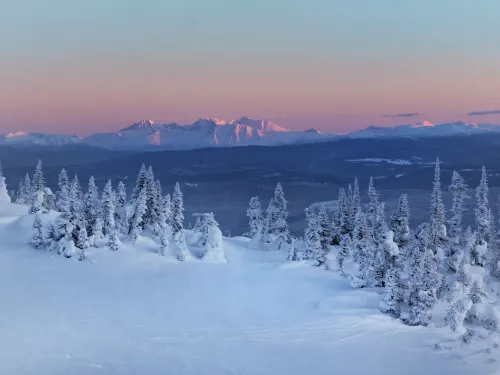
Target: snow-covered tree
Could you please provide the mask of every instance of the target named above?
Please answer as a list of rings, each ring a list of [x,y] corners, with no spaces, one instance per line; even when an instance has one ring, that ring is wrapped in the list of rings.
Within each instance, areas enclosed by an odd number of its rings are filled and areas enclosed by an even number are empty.
[[[143,217],[146,211],[146,201],[147,195],[146,190],[147,189],[143,188],[135,201],[135,206],[134,213],[131,219],[130,232],[129,230],[131,242],[135,244],[143,229]]]
[[[326,256],[330,251],[330,245],[332,240],[331,223],[330,223],[327,211],[325,204],[322,204],[317,215],[317,221],[319,238],[322,251]]]
[[[128,231],[128,221],[126,203],[127,205],[127,199],[126,186],[121,180],[118,185],[116,196],[115,205],[115,223],[118,233],[126,234]]]
[[[168,253],[169,249],[169,241],[168,239],[169,235],[168,229],[166,223],[161,229],[159,237],[160,237],[160,246],[158,252],[160,256],[164,256]]]
[[[453,195],[451,212],[452,216],[449,221],[449,229],[448,233],[449,237],[449,244],[447,254],[446,253],[447,259],[445,271],[452,275],[457,272],[459,263],[463,252],[463,232],[462,223],[463,213],[465,210],[464,203],[467,198],[468,185],[458,172],[454,171],[452,175],[452,179],[449,188]]]
[[[57,197],[56,207],[60,212],[61,210],[60,206],[65,203],[61,201],[66,201],[69,199],[70,189],[70,183],[68,175],[66,170],[63,168],[60,173],[58,177],[58,184],[59,190],[56,195]]]
[[[90,245],[86,228],[84,225],[83,225],[78,228],[76,244],[76,247],[80,249],[85,249],[89,247]],[[81,254],[85,254],[83,251]],[[79,259],[82,260],[84,259]]]
[[[156,225],[158,224],[159,208],[159,204],[158,200],[160,196],[159,195],[157,189],[158,187],[154,178],[154,173],[151,165],[146,172],[146,180],[145,185],[147,198],[146,201],[146,212],[144,216],[144,220],[145,224],[150,226],[154,230]]]
[[[118,233],[116,228],[112,228],[109,232],[108,242],[108,246],[111,251],[117,251],[119,248],[119,244]]]
[[[402,194],[400,197],[396,208],[393,212],[390,223],[390,228],[394,234],[394,242],[397,244],[400,251],[406,246],[410,237],[410,229],[409,225],[410,217],[410,209],[407,194]]]
[[[200,216],[197,216],[195,223],[192,229],[194,233],[201,233],[202,231],[203,226],[202,225],[202,221]]]
[[[288,203],[285,198],[283,189],[281,184],[278,183],[275,190],[273,198],[269,206],[267,214],[267,230],[269,238],[268,241],[276,244],[277,248],[280,249],[290,240],[290,234],[287,220],[288,216],[287,205]]]
[[[11,199],[8,193],[7,188],[5,181],[5,177],[1,176],[0,177],[0,202],[5,202],[10,203],[11,201]]]
[[[351,236],[354,229],[356,220],[356,216],[361,207],[361,200],[359,186],[358,182],[358,178],[356,177],[353,184],[352,194],[351,198],[349,202],[349,229]]]
[[[181,191],[179,183],[176,183],[173,194],[171,203],[172,209],[172,224],[173,240],[178,261],[183,261],[189,258],[189,250],[188,250],[183,230],[184,214],[183,199],[183,195]]]
[[[344,234],[340,242],[340,247],[336,258],[337,266],[337,267],[342,276],[347,276],[347,275],[344,268],[344,264],[347,259],[352,251],[352,245],[353,247],[351,236],[348,234]]]
[[[423,224],[418,228],[415,242],[416,248],[411,252],[412,256],[409,282],[410,296],[409,304],[410,308],[407,323],[411,325],[420,325],[427,326],[432,316],[432,312],[437,300],[436,296],[438,283],[437,255],[431,247],[433,239],[431,235],[433,231],[432,225]]]
[[[144,162],[141,166],[136,182],[136,184],[132,192],[131,199],[132,202],[135,202],[143,188],[145,188],[147,181],[147,170],[145,165]]]
[[[40,215],[37,213],[35,216],[33,226],[33,230],[32,235],[30,241],[33,247],[37,249],[40,249],[43,245],[44,241],[43,237],[42,228],[43,227]]]
[[[97,219],[100,215],[101,206],[101,202],[98,189],[95,183],[95,180],[93,176],[91,176],[88,183],[88,188],[84,198],[84,217],[86,221],[87,225],[87,230],[90,235],[94,235],[93,229],[95,225]]]
[[[296,245],[296,241],[295,238],[292,237],[289,245],[288,258],[289,261],[295,261],[299,260],[298,254],[298,250]]]
[[[203,217],[201,225],[201,235],[198,241],[198,246],[203,247],[206,245],[206,242],[208,238],[208,231],[209,227],[214,225],[218,227],[218,223],[216,221],[213,213],[207,213],[203,215]]]
[[[208,233],[206,242],[204,252],[203,260],[207,262],[220,263],[226,263],[227,261],[224,254],[222,238],[222,233],[214,219],[208,226]],[[213,216],[213,214],[210,215]]]
[[[32,195],[30,208],[28,213],[33,214],[39,212],[45,213],[49,212],[50,208],[47,200],[45,186],[45,179],[43,173],[42,166],[42,162],[43,161],[39,160],[33,177],[31,193]]]
[[[476,276],[473,281],[469,291],[469,297],[472,303],[471,308],[467,312],[465,317],[465,321],[469,323],[474,323],[479,324],[481,323],[481,319],[479,307],[482,304],[486,301],[487,294],[484,290],[482,278]]]
[[[485,267],[487,249],[488,245],[487,241],[487,237],[490,232],[490,213],[488,205],[488,184],[486,170],[484,166],[482,169],[482,174],[480,183],[476,190],[477,205],[475,211],[475,216],[477,228],[476,231],[477,238],[476,239],[476,244],[471,254],[471,260],[472,264]]]
[[[384,203],[380,203],[376,212],[372,219],[373,243],[375,249],[374,270],[374,286],[381,287],[385,285],[385,275],[390,266],[390,257],[387,245],[387,238],[388,228],[385,219],[384,209],[385,207]]]
[[[457,287],[456,292],[456,296],[454,296],[445,316],[445,323],[449,326],[452,331],[457,331],[459,332],[463,330],[463,323],[466,315],[472,306],[472,302],[468,296],[464,295],[461,289]]]
[[[430,220],[429,237],[430,241],[429,246],[431,246],[432,250],[436,254],[442,250],[447,238],[445,223],[445,208],[442,199],[440,172],[440,163],[439,158],[436,161],[434,176],[432,196],[430,210]]]
[[[326,254],[323,249],[321,245],[321,240],[319,234],[319,227],[317,214],[309,206],[305,211],[308,224],[305,230],[304,236],[305,246],[305,250],[303,254],[303,258],[308,260],[312,260],[315,266],[320,266],[326,263]]]
[[[250,238],[254,238],[257,234],[261,235],[260,231],[261,231],[264,226],[264,219],[260,200],[257,196],[250,199],[249,207],[247,211],[247,217],[249,218]]]
[[[352,258],[356,268],[351,280],[352,287],[361,288],[366,287],[372,284],[374,271],[375,253],[375,249],[373,241],[373,232],[369,229],[368,220],[365,214],[361,210],[357,212],[353,236],[353,245]]]
[[[115,222],[115,195],[112,186],[111,180],[108,180],[103,191],[102,196],[102,209],[103,227],[103,231],[104,235],[108,235],[113,232],[116,227]]]
[[[349,207],[349,201],[344,189],[342,187],[339,191],[338,206],[338,229],[339,243],[345,234],[349,234],[349,222],[350,218]]]
[[[385,313],[398,317],[401,315],[401,304],[404,298],[404,292],[402,284],[402,269],[400,263],[398,262],[399,250],[397,243],[394,240],[394,234],[392,230],[387,232],[385,242],[387,251],[390,258],[389,267],[385,275],[385,293],[380,305],[380,310]]]
[[[31,205],[31,181],[29,175],[30,174],[26,174],[24,180],[20,181],[18,190],[16,194],[16,198],[15,203],[27,205]]]
[[[95,241],[98,240],[102,239],[104,237],[103,230],[103,222],[101,218],[99,217],[97,217],[93,225],[92,230],[92,234],[94,245],[95,246],[97,245]]]

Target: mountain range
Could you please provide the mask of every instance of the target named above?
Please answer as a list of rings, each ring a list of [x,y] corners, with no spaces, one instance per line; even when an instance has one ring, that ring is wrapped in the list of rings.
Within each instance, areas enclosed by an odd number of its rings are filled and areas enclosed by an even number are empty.
[[[212,147],[225,147],[255,145],[270,146],[325,141],[343,138],[392,138],[405,137],[416,138],[482,134],[491,132],[500,133],[500,126],[491,124],[480,124],[468,122],[460,122],[436,124],[426,121],[413,124],[401,125],[390,127],[370,126],[366,128],[341,135],[325,134],[314,128],[303,131],[292,130],[282,127],[271,121],[265,120],[256,120],[245,116],[239,119],[228,122],[213,118],[200,119],[189,125],[180,125],[175,123],[165,124],[158,124],[151,120],[143,120],[115,132],[97,133],[84,138],[74,135],[16,132],[0,135],[0,145],[35,146],[59,146],[83,144],[113,150],[143,150],[156,149],[173,150],[177,149],[182,150]]]

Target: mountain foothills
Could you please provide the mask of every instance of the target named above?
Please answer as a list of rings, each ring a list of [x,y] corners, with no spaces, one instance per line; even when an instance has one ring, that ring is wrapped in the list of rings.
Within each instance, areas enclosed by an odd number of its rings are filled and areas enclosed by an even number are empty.
[[[200,119],[190,125],[168,124],[158,124],[151,120],[142,120],[118,131],[107,133],[96,133],[84,138],[74,135],[28,133],[20,131],[0,136],[0,145],[11,145],[24,146],[28,145],[47,146],[58,146],[83,144],[113,150],[196,149],[210,147],[224,147],[254,145],[270,146],[325,141],[346,138],[389,138],[408,137],[412,138],[475,135],[475,134],[500,133],[500,126],[491,124],[479,124],[468,122],[443,123],[435,125],[427,121],[406,125],[400,125],[393,127],[384,127],[372,126],[343,135],[325,134],[314,128],[303,131],[299,131],[287,129],[267,120],[255,120],[248,117],[244,117],[229,122],[213,118]]]

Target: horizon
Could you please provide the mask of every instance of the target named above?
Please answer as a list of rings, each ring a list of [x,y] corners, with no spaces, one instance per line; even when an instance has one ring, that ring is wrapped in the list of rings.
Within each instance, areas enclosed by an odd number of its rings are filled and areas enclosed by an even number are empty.
[[[142,118],[154,118],[160,123],[190,124],[198,118],[213,117],[233,119],[243,112],[253,118],[268,119],[290,129],[303,130],[313,127],[327,133],[344,133],[371,125],[391,126],[431,119],[432,123],[455,122],[500,123],[500,57],[495,36],[500,32],[495,16],[500,10],[500,4],[493,0],[484,0],[479,8],[466,1],[424,0],[417,3],[403,3],[387,0],[375,3],[362,0],[362,5],[336,1],[273,0],[230,4],[223,0],[161,1],[129,2],[88,0],[77,8],[65,0],[8,2],[0,16],[0,32],[4,57],[0,72],[0,132],[24,131],[71,134],[86,134],[115,131]]]

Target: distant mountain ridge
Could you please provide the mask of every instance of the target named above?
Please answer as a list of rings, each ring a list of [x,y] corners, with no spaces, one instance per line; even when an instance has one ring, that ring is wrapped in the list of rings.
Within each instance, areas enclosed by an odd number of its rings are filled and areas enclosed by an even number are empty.
[[[271,121],[252,119],[245,116],[236,120],[226,121],[215,118],[202,118],[189,125],[180,125],[175,123],[165,124],[159,124],[152,120],[142,120],[115,132],[101,133],[96,133],[84,138],[74,135],[16,132],[0,135],[0,145],[31,146],[61,146],[82,144],[112,150],[183,150],[210,147],[228,147],[252,145],[271,146],[326,141],[344,138],[397,138],[405,137],[416,138],[454,136],[463,136],[488,133],[500,133],[500,126],[492,124],[480,124],[469,122],[459,122],[436,124],[427,121],[391,127],[371,126],[342,135],[325,134],[318,130],[313,128],[304,131],[292,130],[282,127]]]

